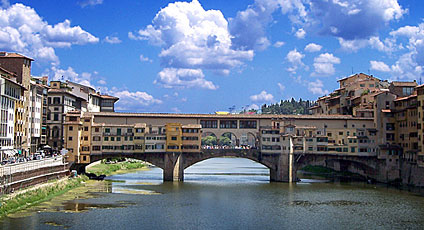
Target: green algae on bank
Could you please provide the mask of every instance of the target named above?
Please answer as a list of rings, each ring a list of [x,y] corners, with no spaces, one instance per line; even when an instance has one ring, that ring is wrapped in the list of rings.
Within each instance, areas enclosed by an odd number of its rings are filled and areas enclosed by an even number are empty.
[[[1,197],[0,202],[1,200],[0,213],[0,218],[27,208],[41,203],[50,200],[54,197],[61,195],[74,188],[79,186],[87,177],[80,177],[67,180],[61,180],[56,182],[51,185],[46,186],[35,189],[29,189],[25,192],[20,193],[17,195],[12,194]]]
[[[97,176],[102,175],[110,176],[111,175],[120,174],[138,171],[141,170],[148,170],[147,164],[140,162],[133,162],[127,161],[123,162],[119,162],[111,164],[106,164],[103,160],[100,164],[94,165],[88,168],[87,167],[87,172],[96,174]]]

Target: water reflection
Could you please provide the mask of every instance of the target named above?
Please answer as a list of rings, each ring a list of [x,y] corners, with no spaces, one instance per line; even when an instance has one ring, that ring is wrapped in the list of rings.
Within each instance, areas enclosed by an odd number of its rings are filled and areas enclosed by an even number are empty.
[[[12,218],[6,218],[0,221],[0,229],[146,229],[309,229],[344,229],[348,228],[363,229],[424,229],[424,198],[407,192],[358,182],[337,182],[308,176],[299,183],[269,183],[269,169],[249,160],[221,158],[201,162],[187,169],[185,175],[185,182],[162,182],[162,170],[157,168],[147,171],[141,171],[108,177],[108,181],[88,185],[85,192],[67,194],[67,199],[59,197],[46,204],[33,208],[30,215]]]

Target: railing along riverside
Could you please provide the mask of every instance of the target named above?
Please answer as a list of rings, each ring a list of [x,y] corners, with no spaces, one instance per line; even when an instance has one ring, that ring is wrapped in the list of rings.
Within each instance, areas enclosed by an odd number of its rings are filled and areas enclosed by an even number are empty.
[[[64,164],[62,156],[56,156],[58,157],[46,158],[41,160],[37,160],[26,162],[20,163],[16,163],[8,165],[0,166],[0,177],[4,176],[5,175],[11,175],[15,173],[29,171],[41,168],[55,166],[63,165]]]

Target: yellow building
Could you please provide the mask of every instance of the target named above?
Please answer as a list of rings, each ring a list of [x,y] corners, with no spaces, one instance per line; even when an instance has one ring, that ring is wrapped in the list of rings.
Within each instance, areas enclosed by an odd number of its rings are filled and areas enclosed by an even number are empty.
[[[167,123],[166,126],[166,152],[182,152],[182,125],[179,123]]]
[[[188,125],[183,125],[182,128],[182,151],[185,152],[196,152],[200,151],[201,145],[201,139],[202,133],[200,124],[190,124]]]

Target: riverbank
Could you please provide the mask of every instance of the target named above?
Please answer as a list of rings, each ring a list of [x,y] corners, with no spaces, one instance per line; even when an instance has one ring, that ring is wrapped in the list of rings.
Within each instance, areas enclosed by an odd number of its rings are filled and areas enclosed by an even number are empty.
[[[49,200],[55,197],[63,194],[70,190],[79,186],[88,178],[84,176],[75,178],[69,179],[68,178],[57,180],[50,181],[50,182],[38,185],[6,195],[0,197],[1,206],[0,207],[0,218],[16,212]]]
[[[87,172],[96,174],[97,176],[102,175],[110,176],[111,175],[124,173],[128,173],[132,171],[141,170],[147,170],[149,166],[145,163],[140,161],[127,161],[112,163],[106,163],[104,160],[100,163],[92,166],[86,169]]]

